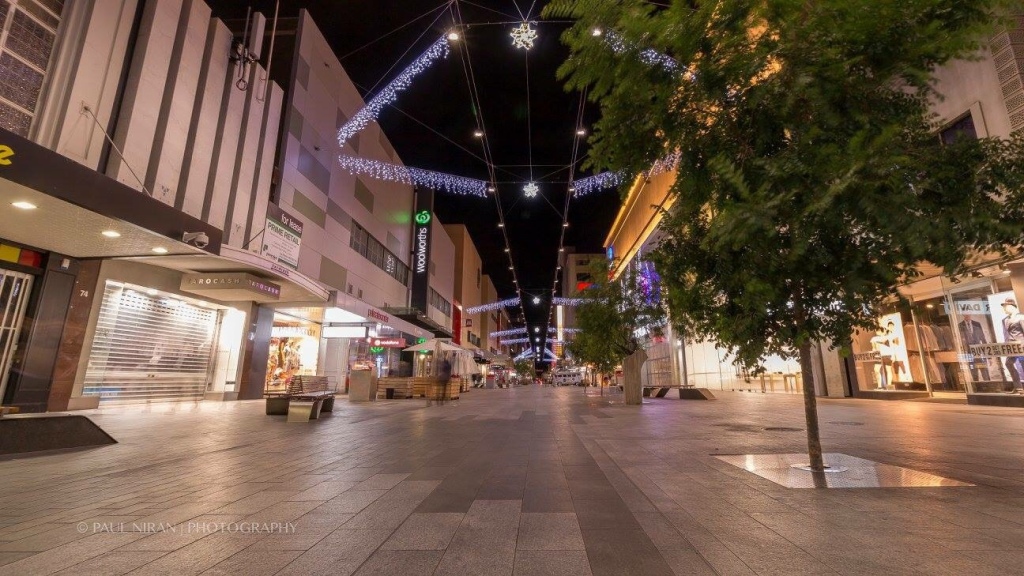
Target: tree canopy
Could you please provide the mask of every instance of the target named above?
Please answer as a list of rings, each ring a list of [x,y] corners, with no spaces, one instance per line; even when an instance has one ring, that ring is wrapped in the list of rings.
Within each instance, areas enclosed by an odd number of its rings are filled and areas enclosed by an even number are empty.
[[[972,252],[1017,250],[1024,239],[1024,204],[1021,197],[1023,142],[965,138],[943,143],[928,107],[937,94],[931,78],[936,66],[974,53],[991,33],[1004,2],[996,0],[829,0],[721,0],[714,2],[673,2],[667,8],[639,0],[555,0],[545,9],[548,16],[571,16],[578,21],[563,37],[573,52],[560,71],[569,88],[587,89],[602,111],[591,142],[591,165],[638,174],[671,152],[678,154],[674,207],[663,223],[667,238],[653,257],[666,284],[672,317],[689,335],[714,337],[750,367],[770,353],[788,353],[811,338],[844,342],[855,328],[873,323],[875,305],[915,275],[919,263],[930,262],[956,273]]]
[[[594,365],[596,370],[603,373],[610,373],[626,358],[642,348],[644,335],[650,332],[658,332],[665,321],[665,314],[656,292],[658,286],[647,283],[635,267],[629,267],[617,280],[609,279],[609,262],[598,260],[591,273],[595,282],[580,295],[585,299],[575,310],[576,322],[579,331],[566,347],[580,361]]]
[[[1001,0],[676,0],[667,5],[638,0],[553,0],[544,15],[577,19],[562,38],[572,52],[560,71],[569,89],[587,90],[602,112],[591,140],[590,166],[639,174],[666,156],[675,163],[674,204],[661,225],[666,238],[652,256],[662,277],[673,322],[689,338],[711,338],[734,353],[740,363],[756,370],[767,354],[800,355],[811,470],[823,472],[810,354],[811,341],[846,342],[855,329],[876,323],[876,306],[915,276],[922,262],[940,266],[948,275],[963,272],[970,256],[979,253],[1018,253],[1024,240],[1024,139],[939,138],[941,123],[929,110],[939,95],[933,81],[935,69],[955,59],[976,56],[1012,2]]]

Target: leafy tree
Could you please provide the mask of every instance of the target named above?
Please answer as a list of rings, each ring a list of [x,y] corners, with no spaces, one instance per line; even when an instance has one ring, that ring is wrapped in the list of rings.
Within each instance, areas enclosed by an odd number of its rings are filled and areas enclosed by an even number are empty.
[[[972,254],[1018,251],[1024,239],[1024,139],[1007,141],[962,139],[941,143],[929,105],[939,96],[931,77],[936,66],[976,53],[1009,3],[1001,0],[757,0],[675,1],[666,7],[639,0],[553,0],[544,14],[578,19],[562,38],[572,52],[560,71],[569,88],[586,89],[603,113],[591,140],[591,166],[639,173],[670,152],[676,153],[675,205],[662,223],[666,238],[653,256],[665,284],[672,321],[693,338],[713,338],[732,351],[743,365],[755,369],[768,354],[798,355],[802,368],[809,455],[813,470],[823,470],[810,357],[812,341],[847,342],[855,329],[874,326],[877,304],[914,277],[921,262],[941,266],[947,274],[961,273]]]
[[[514,363],[514,370],[523,378],[529,379],[531,382],[535,377],[536,373],[534,363],[526,360],[519,360]]]
[[[570,352],[583,362],[593,364],[596,370],[602,373],[613,373],[616,367],[630,357],[643,351],[644,336],[648,333],[659,333],[666,316],[657,293],[658,286],[644,286],[636,269],[630,265],[616,280],[610,279],[608,262],[598,262],[592,272],[594,282],[583,294],[583,301],[576,309],[576,321],[579,331],[567,346]],[[640,374],[625,371],[626,403],[639,404],[641,400]]]

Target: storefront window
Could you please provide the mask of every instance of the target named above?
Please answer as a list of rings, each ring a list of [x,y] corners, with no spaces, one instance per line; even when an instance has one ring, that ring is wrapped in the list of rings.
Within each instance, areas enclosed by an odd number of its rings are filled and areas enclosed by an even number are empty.
[[[280,314],[275,314],[274,324],[272,329],[266,379],[266,391],[271,392],[285,391],[289,382],[294,375],[316,375],[320,344],[320,328],[319,324]]]
[[[960,345],[959,371],[961,377],[974,393],[1000,393],[1020,386],[1019,382],[1024,378],[1024,355],[1020,350],[1024,345],[1024,316],[1019,309],[1014,292],[1010,290],[1008,277],[999,277],[991,281],[984,281],[974,286],[951,291],[954,316]]]
[[[966,386],[959,369],[959,360],[953,328],[953,322],[949,313],[947,299],[943,296],[913,302],[913,309],[917,322],[917,331],[908,334],[908,349],[913,357],[916,350],[918,358],[911,358],[911,371],[920,370],[922,375],[915,377],[915,382],[923,379],[929,384],[933,392],[966,392]]]
[[[918,390],[923,391],[927,389],[922,353],[926,354],[930,347],[930,339],[923,346],[913,324],[910,309],[901,304],[892,304],[879,315],[875,329],[859,331],[853,338],[853,350],[859,388],[863,390]]]

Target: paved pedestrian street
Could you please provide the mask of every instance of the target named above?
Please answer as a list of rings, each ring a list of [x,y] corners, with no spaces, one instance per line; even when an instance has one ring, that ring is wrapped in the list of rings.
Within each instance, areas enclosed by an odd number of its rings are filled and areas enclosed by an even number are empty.
[[[427,407],[422,400],[396,400],[357,405],[340,398],[334,413],[308,423],[287,423],[283,417],[265,416],[263,401],[152,405],[103,409],[87,413],[120,443],[106,447],[0,461],[0,574],[233,574],[484,575],[925,574],[1024,575],[1024,410],[912,401],[820,400],[824,450],[935,475],[975,486],[847,489],[789,489],[723,461],[718,455],[795,453],[805,450],[801,397],[724,392],[713,402],[652,399],[637,408],[579,388],[531,387],[468,391],[458,403]]]

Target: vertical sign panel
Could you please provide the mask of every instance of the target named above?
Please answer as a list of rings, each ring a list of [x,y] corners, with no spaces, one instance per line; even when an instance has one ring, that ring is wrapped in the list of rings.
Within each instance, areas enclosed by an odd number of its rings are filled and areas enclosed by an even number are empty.
[[[411,265],[412,269],[411,307],[417,309],[425,315],[427,311],[430,273],[431,233],[434,215],[433,210],[434,190],[417,188],[415,194],[415,208],[413,216],[413,252]]]

